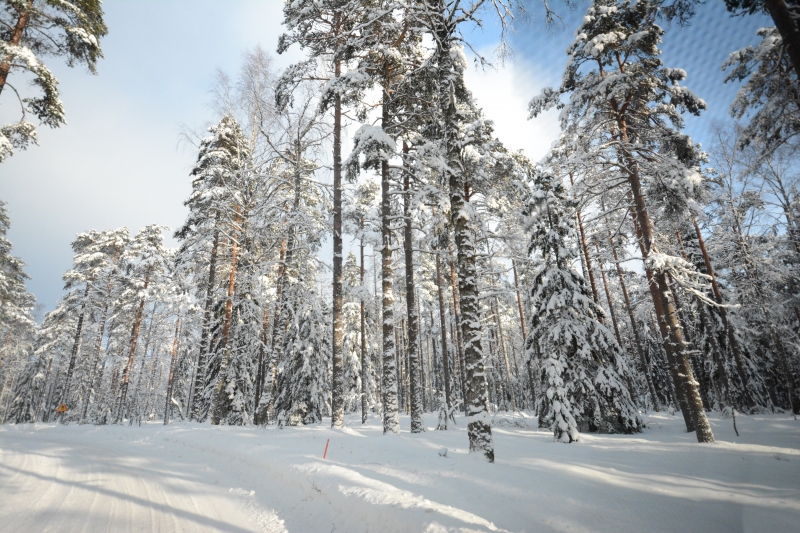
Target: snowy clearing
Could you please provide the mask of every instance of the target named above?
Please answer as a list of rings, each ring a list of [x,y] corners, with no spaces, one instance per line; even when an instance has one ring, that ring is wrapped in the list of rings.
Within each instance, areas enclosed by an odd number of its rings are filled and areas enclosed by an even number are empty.
[[[426,418],[428,431],[422,435],[383,436],[377,423],[361,428],[353,418],[348,429],[339,432],[323,426],[279,429],[212,427],[205,425],[87,426],[21,425],[0,427],[0,530],[5,532],[90,531],[360,532],[390,531],[639,532],[643,531],[770,532],[796,531],[800,518],[800,424],[787,415],[739,417],[740,438],[735,437],[730,421],[711,416],[716,444],[697,444],[695,435],[684,431],[682,418],[661,414],[646,417],[650,427],[640,436],[584,435],[578,444],[556,444],[549,432],[534,429],[494,429],[497,463],[488,465],[479,454],[467,455],[464,424],[452,432],[433,431],[434,417]],[[327,460],[321,458],[328,438],[330,442]],[[442,447],[449,448],[445,458],[438,454]]]

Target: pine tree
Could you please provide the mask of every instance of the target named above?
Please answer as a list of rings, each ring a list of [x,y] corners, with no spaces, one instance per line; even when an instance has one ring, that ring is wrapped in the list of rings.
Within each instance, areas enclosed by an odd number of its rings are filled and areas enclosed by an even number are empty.
[[[706,104],[678,83],[687,76],[683,70],[664,67],[657,56],[663,30],[655,23],[656,5],[648,2],[635,3],[598,0],[593,3],[576,34],[576,40],[568,49],[569,61],[562,85],[558,90],[547,89],[529,105],[532,117],[555,105],[565,108],[561,115],[562,127],[574,150],[574,159],[582,158],[602,167],[604,161],[613,161],[622,169],[630,191],[625,197],[631,207],[657,317],[663,328],[664,343],[687,428],[696,430],[698,442],[713,442],[713,435],[707,420],[687,353],[688,348],[679,320],[674,297],[668,284],[667,274],[683,279],[694,270],[683,259],[659,252],[651,210],[661,217],[677,219],[693,210],[696,191],[702,181],[697,169],[703,158],[690,138],[676,130],[682,125],[681,110],[697,114]],[[593,179],[602,180],[600,186],[605,191],[618,176],[612,173],[593,175]],[[569,103],[560,102],[561,95],[570,95]]]
[[[8,156],[13,155],[13,148],[24,149],[31,143],[37,143],[35,126],[26,120],[28,113],[36,116],[41,123],[54,128],[65,123],[63,106],[59,98],[58,82],[51,72],[41,61],[42,56],[64,57],[69,67],[79,64],[85,65],[92,74],[96,73],[96,61],[103,56],[99,42],[107,33],[100,0],[75,0],[71,2],[57,2],[42,0],[5,0],[0,8],[0,96],[8,84],[18,99],[22,113],[18,122],[0,126],[0,164]],[[8,80],[12,72],[16,74],[29,73],[32,77],[32,84],[41,91],[42,95],[24,98],[20,95],[21,85],[13,86]]]
[[[732,53],[723,64],[723,70],[729,70],[725,82],[744,82],[731,106],[731,115],[736,119],[742,119],[748,115],[749,120],[739,135],[739,142],[743,144],[754,143],[765,156],[779,146],[792,140],[800,131],[800,92],[798,88],[799,78],[796,68],[792,68],[784,42],[776,28],[763,28],[757,31],[762,40],[758,45],[745,48]]]

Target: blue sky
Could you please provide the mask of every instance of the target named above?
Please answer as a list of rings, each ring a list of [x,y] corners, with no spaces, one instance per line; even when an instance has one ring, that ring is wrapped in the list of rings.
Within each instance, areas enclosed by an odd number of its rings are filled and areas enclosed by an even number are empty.
[[[70,243],[77,232],[126,226],[133,232],[150,222],[177,227],[187,214],[182,204],[190,189],[189,173],[195,156],[192,146],[178,144],[183,123],[196,130],[214,118],[207,104],[214,71],[219,68],[233,74],[238,70],[242,53],[258,44],[273,53],[281,30],[282,0],[217,1],[205,0],[107,0],[104,4],[109,33],[103,44],[105,59],[99,63],[99,76],[90,76],[81,69],[69,69],[54,59],[47,62],[60,81],[68,124],[57,130],[40,129],[40,146],[18,153],[0,166],[0,199],[7,201],[12,223],[10,236],[15,252],[28,264],[29,288],[49,310],[61,295],[61,276],[71,263]],[[495,119],[497,135],[512,149],[523,149],[533,159],[543,156],[558,132],[556,117],[552,114],[527,122],[527,102],[545,86],[558,84],[566,60],[565,51],[588,3],[582,1],[573,12],[559,6],[564,22],[563,29],[549,32],[537,18],[536,4],[531,0],[533,20],[511,36],[514,60],[482,72],[469,71],[466,80],[489,118]],[[686,85],[709,103],[709,110],[701,119],[689,118],[686,127],[696,140],[706,143],[712,119],[724,119],[737,87],[724,85],[720,65],[730,52],[754,42],[757,28],[770,24],[764,17],[728,17],[721,0],[713,0],[699,9],[698,16],[688,28],[667,27],[663,47],[665,64],[688,70]],[[484,30],[468,32],[468,37],[482,53],[490,56],[497,45],[497,28],[489,23]],[[300,52],[294,51],[276,58],[276,66],[283,67],[300,58]],[[0,121],[7,117],[11,107],[7,90],[0,99]]]

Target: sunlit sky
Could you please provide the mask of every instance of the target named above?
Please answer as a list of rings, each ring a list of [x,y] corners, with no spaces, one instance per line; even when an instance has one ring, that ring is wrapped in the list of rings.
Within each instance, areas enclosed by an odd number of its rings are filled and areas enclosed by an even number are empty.
[[[194,146],[178,143],[184,125],[197,130],[215,118],[208,104],[215,70],[219,68],[236,75],[243,52],[258,45],[276,55],[275,63],[280,69],[303,57],[295,48],[282,56],[273,53],[281,30],[282,0],[136,0],[106,0],[104,6],[109,33],[102,44],[105,56],[98,66],[99,74],[93,77],[79,68],[71,69],[54,59],[46,61],[59,79],[68,124],[56,130],[39,129],[40,146],[18,153],[0,165],[0,199],[7,203],[12,225],[9,235],[15,254],[27,262],[28,288],[49,311],[62,294],[61,276],[71,265],[71,242],[77,232],[126,226],[133,232],[150,222],[177,228],[187,213],[182,203],[190,191],[189,172],[195,159]],[[573,11],[561,7],[563,28],[548,30],[537,16],[537,3],[529,0],[532,21],[519,24],[510,39],[514,54],[513,59],[480,72],[471,67],[466,80],[488,117],[496,122],[496,134],[510,149],[522,149],[535,160],[543,156],[559,132],[553,112],[533,121],[527,121],[527,102],[545,86],[558,85],[566,60],[565,51],[586,8],[585,0]],[[687,119],[687,130],[696,140],[708,144],[711,121],[724,119],[738,87],[724,84],[720,66],[730,52],[756,42],[756,29],[771,24],[764,16],[730,17],[721,0],[710,0],[688,27],[667,26],[662,49],[665,64],[688,71],[686,85],[708,102],[709,110],[701,117]],[[489,23],[484,29],[468,32],[468,38],[485,56],[493,58],[500,32]],[[13,103],[8,90],[0,98],[0,117],[5,120]]]

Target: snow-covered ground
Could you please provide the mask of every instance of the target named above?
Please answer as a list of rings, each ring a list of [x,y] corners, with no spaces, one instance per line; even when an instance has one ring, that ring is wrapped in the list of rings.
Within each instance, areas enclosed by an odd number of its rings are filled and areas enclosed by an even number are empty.
[[[384,532],[504,531],[547,532],[796,532],[800,530],[800,422],[784,415],[738,417],[739,437],[735,437],[730,420],[711,417],[717,444],[700,445],[682,429],[682,418],[662,414],[646,417],[650,428],[638,436],[586,435],[577,444],[556,444],[548,432],[532,428],[494,428],[497,463],[487,465],[478,454],[468,455],[463,419],[456,431],[434,431],[434,416],[427,417],[428,432],[421,435],[382,436],[377,419],[364,428],[353,418],[348,429],[337,432],[324,426],[280,429],[216,427],[178,423],[169,426],[153,423],[140,427],[57,426],[45,424],[0,427],[0,531],[7,532],[178,532]],[[331,439],[326,461],[322,457],[327,439]],[[449,448],[445,458],[438,454],[442,447]]]

